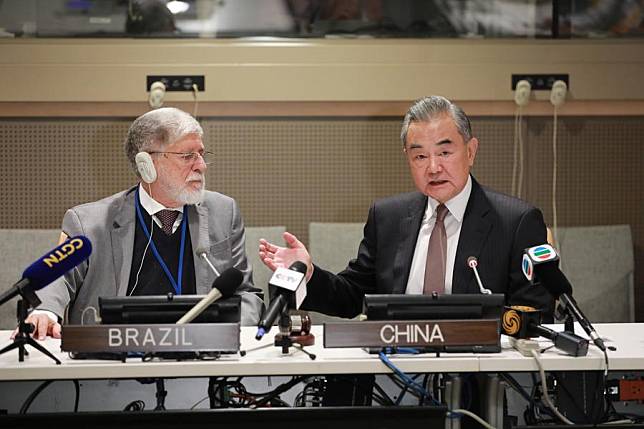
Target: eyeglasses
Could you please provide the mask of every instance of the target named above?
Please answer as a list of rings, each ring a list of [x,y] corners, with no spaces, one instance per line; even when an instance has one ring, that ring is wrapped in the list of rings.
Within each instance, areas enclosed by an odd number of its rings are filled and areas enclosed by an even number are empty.
[[[182,162],[187,165],[192,165],[201,157],[206,165],[213,163],[214,153],[209,151],[204,151],[203,153],[195,152],[177,152],[157,151],[147,152],[153,154],[168,154],[177,155]]]

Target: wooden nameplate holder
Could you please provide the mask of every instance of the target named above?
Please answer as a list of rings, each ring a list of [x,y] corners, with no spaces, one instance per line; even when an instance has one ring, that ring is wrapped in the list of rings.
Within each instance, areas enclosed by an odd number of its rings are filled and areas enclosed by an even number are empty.
[[[97,325],[64,325],[62,331],[61,350],[69,352],[92,353],[128,353],[132,352],[149,353],[188,352],[203,352],[236,353],[240,348],[240,323],[196,323],[192,324],[153,324],[143,325],[139,324]]]
[[[335,348],[361,347],[376,351],[384,349],[401,347],[418,349],[423,352],[463,352],[492,353],[501,351],[500,338],[500,319],[465,319],[463,320],[402,320],[380,321],[346,322],[332,322],[324,324],[324,347]]]

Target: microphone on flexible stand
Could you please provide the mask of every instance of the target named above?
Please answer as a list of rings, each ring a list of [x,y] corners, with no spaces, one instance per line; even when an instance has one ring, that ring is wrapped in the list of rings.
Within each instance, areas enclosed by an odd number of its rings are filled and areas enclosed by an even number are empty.
[[[232,296],[243,280],[243,274],[237,269],[232,267],[223,271],[220,276],[215,279],[212,286],[212,290],[205,296],[192,308],[175,323],[178,324],[182,324],[189,323],[201,314],[212,303],[222,298],[226,298]]]
[[[202,248],[199,248],[196,253],[200,257],[205,261],[210,268],[215,274],[218,278],[221,275],[217,269],[215,267],[210,261],[207,256],[207,250]]]
[[[547,244],[526,248],[523,255],[522,268],[523,272],[527,279],[531,281],[535,278],[539,280],[540,283],[554,298],[559,300],[559,304],[562,309],[570,314],[580,325],[598,348],[603,351],[606,351],[606,347],[602,339],[597,333],[589,319],[583,313],[572,296],[572,286],[558,266],[559,257],[553,247]]]
[[[492,291],[484,287],[480,278],[477,268],[478,262],[476,257],[472,256],[470,256],[467,260],[467,266],[469,267],[473,270],[479,289],[482,294],[492,294]]]

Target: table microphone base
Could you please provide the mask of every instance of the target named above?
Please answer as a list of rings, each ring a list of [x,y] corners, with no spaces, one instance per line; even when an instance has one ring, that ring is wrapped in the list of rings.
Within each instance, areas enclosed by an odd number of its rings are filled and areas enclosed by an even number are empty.
[[[311,360],[316,360],[316,354],[311,353],[304,349],[305,346],[310,346],[315,344],[315,338],[313,334],[299,335],[285,335],[278,333],[275,337],[274,345],[282,348],[282,354],[289,354],[289,348],[292,346],[298,345],[298,349],[303,352],[309,356]]]
[[[16,334],[12,343],[0,350],[0,355],[16,348],[18,349],[19,362],[23,362],[25,355],[29,355],[25,347],[27,345],[31,346],[55,361],[58,366],[62,362],[54,356],[51,352],[31,337],[31,335],[34,331],[35,328],[33,324],[24,322],[27,316],[27,304],[22,300],[17,300],[17,314],[19,322],[18,331]]]

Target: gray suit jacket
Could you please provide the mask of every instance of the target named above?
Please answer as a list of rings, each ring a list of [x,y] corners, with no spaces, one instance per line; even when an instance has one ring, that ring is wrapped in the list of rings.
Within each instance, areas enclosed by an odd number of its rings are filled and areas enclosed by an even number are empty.
[[[125,296],[128,285],[134,246],[135,223],[134,188],[95,202],[80,205],[68,210],[64,216],[62,230],[69,236],[84,235],[91,241],[93,250],[88,260],[37,293],[43,303],[37,308],[51,311],[62,317],[67,307],[67,324],[94,324],[94,314],[92,308],[98,310],[98,296]],[[192,243],[197,294],[208,294],[216,276],[196,253],[196,249],[207,249],[208,258],[219,272],[231,267],[239,269],[243,275],[243,281],[236,293],[242,297],[242,325],[255,325],[262,313],[262,301],[253,291],[251,270],[246,257],[244,243],[244,227],[236,202],[230,197],[207,190],[202,204],[188,206],[189,230]]]

